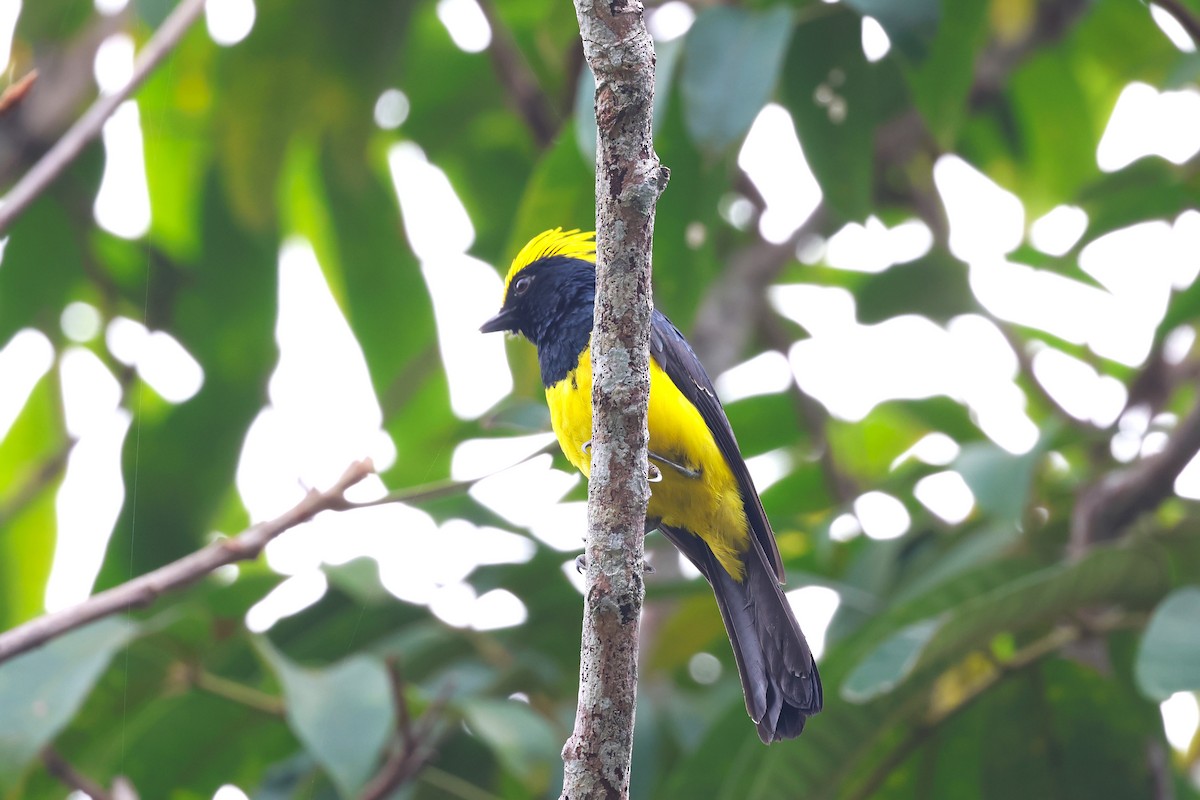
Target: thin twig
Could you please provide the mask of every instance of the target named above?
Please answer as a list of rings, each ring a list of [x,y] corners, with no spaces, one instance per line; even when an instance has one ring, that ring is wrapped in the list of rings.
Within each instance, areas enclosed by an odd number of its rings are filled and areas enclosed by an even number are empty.
[[[1195,43],[1200,44],[1200,21],[1180,0],[1153,0],[1153,5],[1157,5],[1173,17],[1187,32]]]
[[[389,658],[387,665],[397,720],[397,743],[378,773],[365,785],[359,800],[381,800],[390,796],[400,787],[415,777],[426,765],[435,752],[435,727],[442,717],[453,690],[452,684],[446,684],[413,726],[407,699],[405,682],[397,660]]]
[[[402,744],[406,744],[413,738],[410,712],[407,701],[404,677],[398,659],[394,657],[388,659],[387,665],[394,705],[396,711],[399,736]]]
[[[224,565],[257,558],[267,543],[285,531],[310,519],[321,511],[353,508],[343,496],[346,490],[364,479],[374,471],[369,459],[351,465],[333,487],[324,492],[310,491],[302,501],[281,516],[246,530],[234,537],[219,541],[167,565],[93,596],[75,606],[40,617],[0,635],[0,663],[43,644],[63,634],[97,620],[136,607],[146,606],[166,593],[186,587]]]
[[[15,517],[30,503],[38,497],[45,488],[61,477],[76,440],[67,437],[58,448],[29,472],[26,480],[14,489],[7,498],[0,499],[0,525]]]
[[[1018,651],[1010,659],[998,664],[995,670],[970,688],[960,700],[951,707],[933,715],[914,730],[880,762],[866,779],[851,796],[851,800],[867,800],[910,755],[933,736],[941,727],[970,707],[989,690],[1006,678],[1033,666],[1046,657],[1057,652],[1065,645],[1078,640],[1082,633],[1078,627],[1060,627]]]
[[[485,790],[457,776],[427,764],[420,774],[420,779],[431,786],[440,790],[446,795],[456,797],[462,800],[502,800],[499,796]]]
[[[88,143],[98,136],[104,124],[124,101],[138,88],[176,45],[203,11],[205,0],[181,0],[140,52],[129,82],[118,91],[100,95],[88,110],[17,183],[4,198],[0,210],[0,235],[5,234],[14,222],[53,182],[80,154]]]
[[[56,751],[49,747],[42,749],[41,757],[48,773],[67,786],[84,794],[93,800],[113,800],[111,795],[101,786],[77,771]]]
[[[1091,545],[1114,539],[1143,512],[1153,509],[1173,494],[1175,480],[1200,449],[1200,403],[1172,432],[1163,451],[1138,461],[1127,469],[1107,474],[1082,493],[1075,506],[1071,522],[1071,550],[1075,556],[1081,555]]]
[[[272,716],[283,717],[286,712],[286,707],[282,698],[266,693],[254,688],[206,671],[196,666],[190,666],[188,670],[188,680],[194,688],[252,709]]]
[[[366,508],[394,503],[420,504],[440,499],[467,491],[477,483],[491,476],[525,463],[538,456],[556,451],[559,447],[557,441],[552,441],[524,459],[514,464],[480,477],[464,480],[448,480],[435,482],[415,487],[408,487],[390,492],[384,496],[375,500],[347,502],[342,509]]]
[[[32,88],[38,77],[38,72],[35,68],[18,80],[6,87],[0,97],[0,117],[8,113],[22,101]]]

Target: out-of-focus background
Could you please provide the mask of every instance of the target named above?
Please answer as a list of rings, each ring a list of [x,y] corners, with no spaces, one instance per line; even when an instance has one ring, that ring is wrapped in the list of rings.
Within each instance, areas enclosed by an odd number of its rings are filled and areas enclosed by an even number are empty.
[[[500,304],[501,274],[519,245],[545,228],[593,225],[593,87],[567,0],[209,0],[204,19],[105,127],[103,137],[9,232],[0,262],[0,630],[64,607],[281,513],[367,455],[380,470],[352,499],[409,489],[409,502],[322,516],[273,542],[260,562],[224,568],[190,589],[0,666],[0,797],[83,797],[45,769],[43,748],[104,787],[123,774],[143,798],[355,798],[399,737],[385,661],[398,661],[413,716],[450,686],[430,739],[437,753],[394,797],[483,799],[556,796],[576,695],[585,486],[553,446],[531,346],[476,332]],[[799,740],[763,748],[745,714],[733,662],[709,589],[660,537],[652,535],[632,788],[635,798],[1197,798],[1200,772],[1200,469],[1197,406],[1200,245],[1200,3],[1195,0],[876,0],[669,2],[646,8],[657,51],[656,148],[673,175],[658,208],[654,301],[687,333],[715,380],[780,541],[792,601],[825,676],[826,708]],[[10,186],[96,97],[127,82],[136,52],[172,8],[161,0],[0,0],[0,61],[10,82],[38,68],[33,92],[0,120],[0,182]]]

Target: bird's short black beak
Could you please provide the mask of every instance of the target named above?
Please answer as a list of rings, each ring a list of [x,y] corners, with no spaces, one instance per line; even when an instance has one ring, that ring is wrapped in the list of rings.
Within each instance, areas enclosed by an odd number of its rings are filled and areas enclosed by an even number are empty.
[[[480,333],[485,333],[515,330],[515,322],[516,314],[514,309],[503,309],[493,317],[485,322],[480,328]]]

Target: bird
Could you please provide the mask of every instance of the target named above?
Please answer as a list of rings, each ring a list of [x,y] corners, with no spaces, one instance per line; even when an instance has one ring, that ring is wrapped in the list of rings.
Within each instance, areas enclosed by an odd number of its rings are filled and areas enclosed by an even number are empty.
[[[685,337],[657,308],[651,317],[648,434],[650,494],[646,530],[657,529],[696,566],[711,586],[733,650],[749,714],[765,744],[800,736],[808,717],[822,710],[823,690],[813,654],[780,587],[785,572],[772,529],[714,386]],[[501,311],[481,325],[481,333],[506,332],[523,336],[535,346],[554,433],[567,459],[588,477],[592,422],[590,341],[593,325],[596,250],[594,233],[559,228],[536,235],[517,253],[506,276]]]

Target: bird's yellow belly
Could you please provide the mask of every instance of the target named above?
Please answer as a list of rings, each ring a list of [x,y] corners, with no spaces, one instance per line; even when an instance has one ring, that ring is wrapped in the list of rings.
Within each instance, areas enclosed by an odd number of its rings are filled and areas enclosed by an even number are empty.
[[[662,481],[650,483],[649,517],[662,519],[664,524],[685,529],[701,537],[708,545],[723,567],[739,581],[743,576],[742,555],[749,545],[748,526],[742,498],[735,479],[702,417],[657,364],[651,359],[650,370],[651,385],[648,418],[650,452],[700,474],[694,478],[662,462],[651,460],[660,470]],[[577,368],[562,381],[545,390],[553,427],[561,447],[568,460],[587,476],[590,471],[590,459],[582,447],[591,440],[591,396],[592,374],[589,350],[584,350]]]

